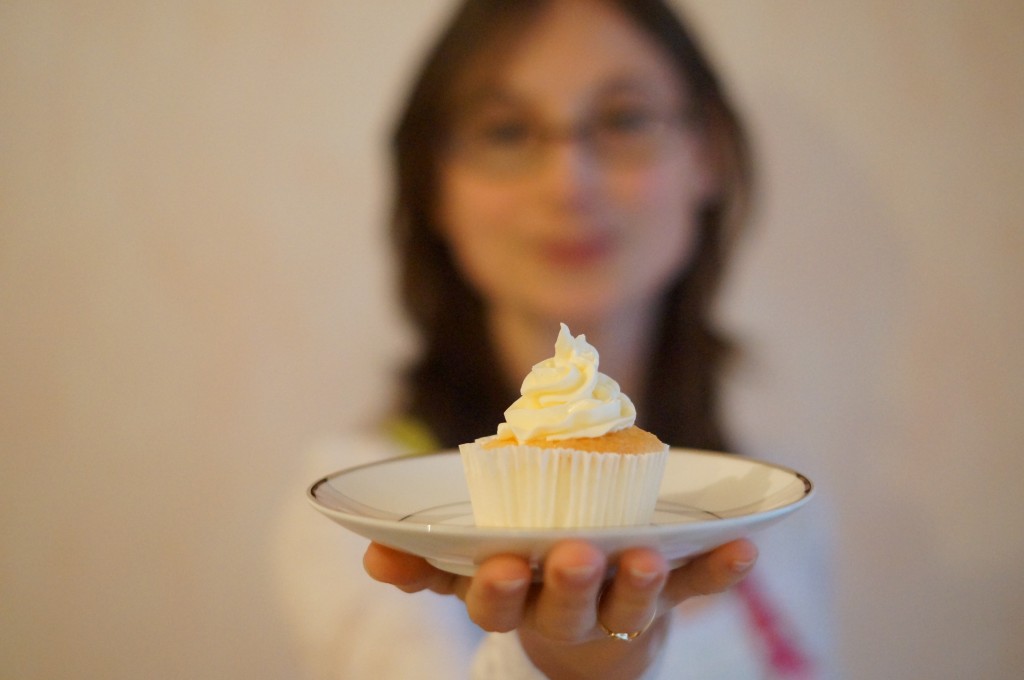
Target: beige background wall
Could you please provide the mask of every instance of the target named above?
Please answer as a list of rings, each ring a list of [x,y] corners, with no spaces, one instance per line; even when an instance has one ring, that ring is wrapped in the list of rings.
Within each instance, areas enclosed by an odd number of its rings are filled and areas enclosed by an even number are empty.
[[[294,668],[275,607],[264,545],[274,496],[311,438],[358,423],[386,401],[384,377],[409,344],[388,292],[389,266],[380,226],[386,189],[381,140],[410,65],[449,2],[55,2],[0,0],[0,678],[291,678]],[[1024,272],[1024,6],[1014,0],[869,2],[690,0],[687,4],[751,119],[765,171],[761,208],[723,306],[723,317],[750,352],[730,384],[733,424],[747,450],[805,469],[822,488],[815,514],[833,525],[840,651],[850,678],[1011,678],[1024,671],[1024,510],[1020,492],[1024,469]]]

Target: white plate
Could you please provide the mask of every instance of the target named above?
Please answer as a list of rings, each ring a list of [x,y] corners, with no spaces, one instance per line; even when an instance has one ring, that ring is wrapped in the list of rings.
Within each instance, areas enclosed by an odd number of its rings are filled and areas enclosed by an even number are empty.
[[[805,476],[783,467],[733,455],[682,449],[671,449],[655,515],[650,525],[623,527],[575,529],[525,529],[479,528],[474,525],[460,457],[457,451],[393,459],[340,471],[316,482],[308,489],[308,498],[317,510],[359,535],[385,545],[421,556],[440,569],[469,576],[481,560],[499,553],[519,554],[538,564],[554,542],[571,537],[589,541],[607,553],[611,560],[626,548],[655,547],[675,566],[685,563],[687,559],[736,538],[745,537],[776,522],[806,503],[812,495],[812,484]]]

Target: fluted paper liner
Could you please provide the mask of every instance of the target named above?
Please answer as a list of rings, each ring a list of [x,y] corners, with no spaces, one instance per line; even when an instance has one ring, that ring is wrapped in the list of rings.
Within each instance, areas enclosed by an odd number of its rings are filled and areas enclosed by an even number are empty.
[[[469,489],[475,525],[534,528],[617,526],[648,524],[653,516],[669,448],[657,452],[621,454],[514,445],[486,449],[476,442],[459,446]]]

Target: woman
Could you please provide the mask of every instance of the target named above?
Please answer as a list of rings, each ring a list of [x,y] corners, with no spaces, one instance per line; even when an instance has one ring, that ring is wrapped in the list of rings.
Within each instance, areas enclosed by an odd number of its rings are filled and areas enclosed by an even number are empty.
[[[712,301],[748,191],[747,153],[740,127],[704,57],[675,16],[661,2],[469,0],[460,8],[421,71],[395,135],[397,190],[394,236],[401,264],[403,301],[423,341],[423,353],[407,377],[407,396],[396,431],[414,434],[418,449],[448,448],[493,432],[533,363],[548,355],[560,321],[600,349],[602,371],[614,377],[636,401],[640,425],[675,446],[727,449],[716,411],[717,382],[726,347],[710,325]],[[604,583],[608,559],[590,544],[566,540],[545,557],[543,584],[531,586],[529,565],[519,557],[501,556],[485,561],[472,579],[438,571],[421,559],[372,544],[363,558],[369,576],[407,591],[459,596],[471,621],[490,633],[476,657],[476,676],[566,678],[708,677],[697,649],[680,659],[668,649],[679,604],[696,595],[723,592],[741,580],[756,562],[757,549],[747,541],[732,542],[670,573],[663,557],[653,550],[635,549],[621,556],[612,582]],[[726,661],[722,677],[765,677],[771,673],[807,673],[806,659],[773,629],[746,646],[758,650]],[[747,599],[763,621],[765,600],[750,589]],[[749,634],[732,630],[721,637]]]

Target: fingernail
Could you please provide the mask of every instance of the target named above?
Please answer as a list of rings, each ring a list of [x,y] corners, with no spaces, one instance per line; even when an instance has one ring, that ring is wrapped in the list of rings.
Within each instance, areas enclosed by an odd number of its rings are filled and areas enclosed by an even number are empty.
[[[750,560],[742,561],[738,560],[731,563],[730,567],[733,572],[737,574],[741,574],[750,570],[757,560]]]
[[[634,587],[641,588],[648,586],[658,578],[659,574],[657,571],[648,571],[636,569],[630,569],[629,572],[630,579]]]
[[[597,572],[597,568],[593,565],[580,565],[580,566],[561,568],[558,573],[560,577],[569,583],[582,585],[594,578]]]
[[[528,579],[522,578],[517,579],[511,579],[494,581],[493,588],[503,594],[509,595],[517,592],[524,588]]]

